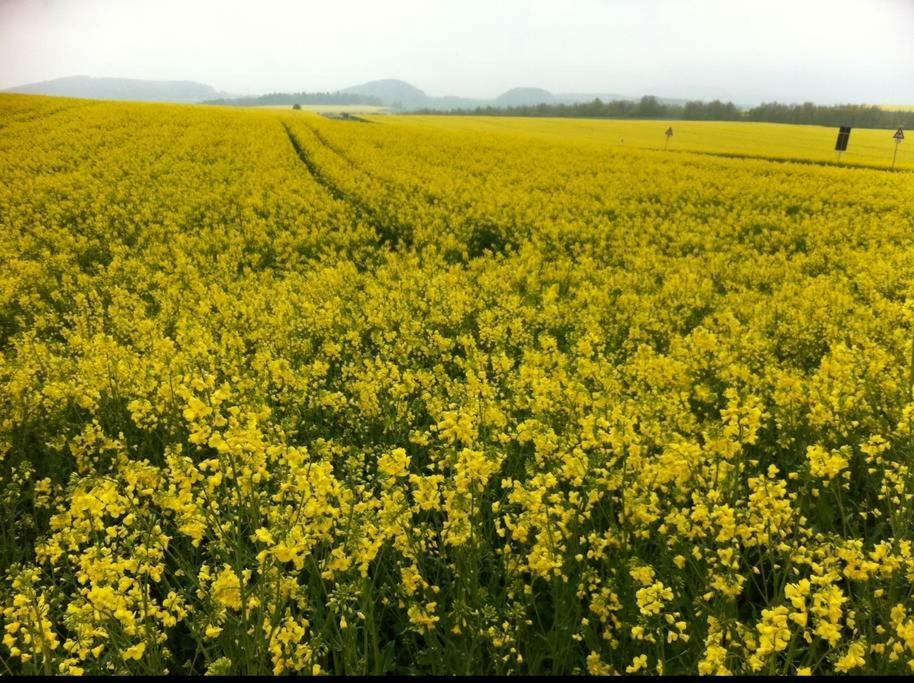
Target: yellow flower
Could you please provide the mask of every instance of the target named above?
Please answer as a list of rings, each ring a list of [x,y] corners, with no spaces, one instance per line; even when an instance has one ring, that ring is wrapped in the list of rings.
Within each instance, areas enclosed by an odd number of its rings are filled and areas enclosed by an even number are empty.
[[[866,664],[865,659],[866,649],[864,644],[858,641],[851,644],[845,654],[839,658],[835,666],[835,670],[841,673],[845,673],[853,669],[862,667]]]
[[[403,448],[397,448],[389,453],[382,455],[378,460],[378,470],[388,476],[394,478],[404,477],[408,474],[408,470],[411,459]]]
[[[601,660],[599,653],[593,651],[586,657],[586,664],[588,673],[592,675],[600,675],[604,676],[612,674],[612,668]]]
[[[833,479],[848,467],[849,461],[845,456],[836,451],[828,451],[818,445],[807,447],[807,456],[810,466],[810,471],[813,476],[829,480]]]
[[[647,655],[641,654],[643,655],[638,655],[633,658],[632,664],[626,667],[626,673],[636,673],[647,667]]]
[[[430,602],[423,606],[414,604],[409,607],[407,614],[411,623],[418,628],[419,632],[425,632],[434,628],[440,618],[434,614],[437,607],[437,602]]]
[[[124,660],[140,660],[142,657],[146,649],[146,643],[140,642],[128,648],[121,653]]]
[[[230,608],[234,610],[238,610],[242,607],[241,600],[241,582],[239,578],[232,568],[226,564],[220,572],[216,576],[213,582],[211,589],[212,596],[216,603]]]
[[[662,611],[664,603],[673,599],[673,591],[668,587],[664,586],[662,582],[656,582],[650,586],[639,589],[636,593],[636,598],[639,609],[642,615],[647,616],[657,615]]]

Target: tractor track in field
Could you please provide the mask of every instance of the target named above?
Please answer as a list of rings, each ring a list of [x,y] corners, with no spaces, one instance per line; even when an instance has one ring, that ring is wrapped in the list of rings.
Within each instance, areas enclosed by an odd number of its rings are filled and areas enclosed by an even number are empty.
[[[359,218],[366,221],[374,230],[381,245],[387,245],[394,249],[411,246],[413,238],[413,227],[404,225],[392,217],[382,215],[375,209],[356,196],[346,191],[323,173],[286,122],[282,124],[292,147],[299,159],[316,182],[324,188],[333,198],[349,205]],[[338,153],[308,126],[320,144],[327,146],[332,151]]]
[[[318,141],[348,163],[349,165],[370,176],[376,177],[373,173],[358,166],[354,160],[340,149],[338,146],[331,142],[316,128],[307,123],[303,124],[310,130]]]
[[[287,124],[283,123],[292,143],[300,157],[317,180],[333,191],[337,197],[349,203],[359,214],[371,223],[379,237],[379,243],[389,244],[395,248],[402,246],[412,246],[414,238],[414,228],[366,204],[322,175],[320,171]],[[353,171],[369,177],[387,187],[394,186],[421,195],[431,207],[442,201],[438,196],[420,187],[408,188],[397,182],[382,177],[364,168],[331,142],[319,130],[304,121],[303,125],[313,136],[316,141],[348,164]],[[501,237],[487,225],[481,225],[474,228],[468,242],[469,258],[476,258],[488,250],[502,252],[512,243],[510,238]]]
[[[325,135],[316,128],[307,123],[303,123],[314,135],[316,139],[342,159],[353,168],[364,174],[385,185],[398,184],[393,181],[363,167],[354,160],[338,146],[327,139]],[[428,203],[433,204],[440,202],[440,197],[423,188],[413,188],[413,191],[417,192],[423,196]]]
[[[359,203],[355,201],[336,184],[324,176],[305,149],[301,146],[300,142],[287,124],[283,122],[283,126],[290,143],[299,159],[307,169],[309,173],[333,198],[351,205],[357,212],[359,208]]]

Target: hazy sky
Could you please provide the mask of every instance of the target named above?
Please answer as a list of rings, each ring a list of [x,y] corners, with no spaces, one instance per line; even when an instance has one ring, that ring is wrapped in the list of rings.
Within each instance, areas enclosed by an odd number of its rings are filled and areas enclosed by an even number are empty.
[[[75,74],[160,79],[198,80],[233,93],[257,94],[270,91],[331,90],[379,78],[402,78],[434,95],[493,96],[512,86],[538,86],[557,92],[597,92],[728,99],[747,104],[762,100],[888,103],[914,103],[914,0],[97,0],[0,0],[0,88]]]

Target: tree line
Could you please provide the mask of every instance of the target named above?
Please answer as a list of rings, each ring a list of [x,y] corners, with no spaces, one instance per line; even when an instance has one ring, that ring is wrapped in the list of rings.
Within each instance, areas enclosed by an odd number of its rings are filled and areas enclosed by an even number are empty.
[[[653,96],[645,96],[638,100],[618,100],[604,101],[598,98],[588,102],[568,104],[540,104],[503,107],[487,106],[446,110],[421,109],[413,113],[436,115],[471,115],[539,117],[621,118],[670,119],[728,121],[746,121],[894,129],[899,127],[914,128],[914,112],[892,111],[869,105],[819,105],[809,102],[801,104],[764,103],[747,110],[741,110],[733,102],[711,101],[689,101],[682,104],[664,102]]]

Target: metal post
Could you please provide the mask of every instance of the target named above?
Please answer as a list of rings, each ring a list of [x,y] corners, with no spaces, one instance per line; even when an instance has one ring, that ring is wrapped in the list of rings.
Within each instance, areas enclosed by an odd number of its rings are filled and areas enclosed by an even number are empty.
[[[892,169],[894,172],[896,165],[897,153],[899,144],[904,140],[904,136],[903,129],[899,127],[893,137],[895,144],[895,148],[893,154]]]

